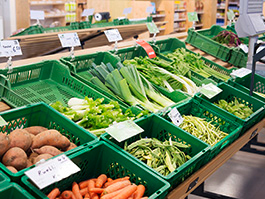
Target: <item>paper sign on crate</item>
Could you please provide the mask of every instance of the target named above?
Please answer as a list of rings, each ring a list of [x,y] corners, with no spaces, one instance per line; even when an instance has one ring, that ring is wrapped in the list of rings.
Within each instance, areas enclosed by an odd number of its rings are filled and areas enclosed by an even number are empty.
[[[0,57],[8,57],[13,56],[22,55],[21,47],[20,46],[18,40],[3,40],[5,41],[0,41]]]
[[[123,14],[126,15],[131,13],[132,11],[132,7],[127,7],[129,8],[125,8],[123,11]]]
[[[63,34],[58,34],[58,36],[60,40],[61,44],[63,48],[68,47],[73,47],[80,46],[81,44],[77,33],[65,33]]]
[[[56,182],[60,181],[65,178],[66,178],[71,175],[80,171],[80,168],[69,159],[66,155],[62,154],[62,155],[58,156],[43,163],[41,163],[35,167],[25,172],[25,173],[34,183],[39,189],[42,189]]]
[[[109,42],[114,42],[123,40],[122,39],[122,38],[118,29],[112,29],[104,31],[105,34]]]
[[[222,89],[221,89],[215,85],[211,83],[210,83],[206,85],[203,85],[200,91],[200,93],[204,95],[208,98],[210,99],[222,92]]]
[[[81,16],[84,17],[90,16],[94,14],[94,10],[96,9],[92,8],[90,9],[84,9],[84,11],[83,11]]]
[[[160,33],[159,32],[159,30],[154,22],[150,22],[146,23],[146,24],[150,34]]]
[[[188,21],[193,22],[199,21],[198,20],[198,16],[197,12],[189,12],[187,13],[188,17]]]
[[[119,142],[121,142],[130,138],[138,134],[143,132],[144,130],[132,121],[131,120],[128,120],[114,124],[106,129],[106,132]]]
[[[38,10],[30,10],[30,18],[33,19],[40,20],[44,20],[45,19],[45,15],[44,11]]]
[[[184,119],[183,118],[175,106],[168,114],[169,117],[173,123],[174,124],[177,126],[178,126],[182,123]]]
[[[244,77],[252,72],[250,69],[245,68],[241,68],[237,70],[234,70],[230,75],[233,77],[237,77],[241,78]]]

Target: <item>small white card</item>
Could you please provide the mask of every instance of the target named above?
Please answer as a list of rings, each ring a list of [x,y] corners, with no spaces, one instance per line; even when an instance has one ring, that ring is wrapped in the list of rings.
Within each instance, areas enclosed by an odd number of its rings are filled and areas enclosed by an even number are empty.
[[[84,11],[82,13],[82,17],[85,17],[93,15],[95,10],[96,9],[92,8],[90,9],[84,9]]]
[[[148,8],[147,6],[146,13],[153,13],[155,9],[155,6],[149,6]]]
[[[244,77],[252,72],[250,69],[245,68],[241,68],[237,70],[234,70],[230,75],[233,77],[237,77],[241,78]]]
[[[106,129],[106,132],[119,142],[121,142],[130,138],[138,134],[143,132],[144,130],[132,121],[131,120],[128,120],[114,124]]]
[[[77,33],[66,33],[64,34],[58,34],[58,36],[60,40],[62,47],[73,47],[80,46],[81,44]]]
[[[128,7],[130,8],[126,8],[123,10],[123,14],[126,15],[131,13],[132,11],[132,7]]]
[[[206,85],[203,85],[200,91],[200,93],[204,95],[208,98],[210,99],[222,92],[222,89],[221,89],[215,85],[211,83],[210,83]]]
[[[122,39],[122,38],[118,29],[112,29],[104,31],[105,34],[109,42],[114,42],[123,40]]]
[[[39,189],[42,189],[69,176],[80,171],[80,168],[75,164],[64,154],[61,155],[57,157],[46,161],[46,162],[42,163],[31,169],[25,172],[25,173],[36,185]]]
[[[38,10],[30,10],[30,18],[33,19],[40,20],[44,20],[45,19],[45,15],[44,11]]]
[[[182,123],[184,119],[183,118],[175,106],[168,114],[169,117],[173,123],[174,124],[177,126],[178,126]]]
[[[6,57],[13,56],[22,55],[22,53],[20,45],[18,41],[19,40],[3,40],[5,41],[0,41],[0,57]]]
[[[239,47],[246,53],[248,53],[248,46],[245,44],[240,44]]]

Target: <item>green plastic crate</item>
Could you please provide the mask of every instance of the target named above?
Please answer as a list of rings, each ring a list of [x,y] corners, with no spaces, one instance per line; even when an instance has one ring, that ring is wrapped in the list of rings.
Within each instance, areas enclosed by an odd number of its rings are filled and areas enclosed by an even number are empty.
[[[169,140],[170,136],[174,141],[180,139],[191,145],[191,151],[186,151],[192,158],[179,167],[173,172],[166,176],[161,174],[124,150],[123,150],[125,142],[118,142],[107,133],[101,135],[101,139],[109,143],[117,148],[117,149],[122,151],[126,156],[130,157],[135,160],[139,164],[144,166],[150,170],[158,176],[170,183],[173,188],[182,182],[200,168],[204,163],[207,154],[209,150],[209,146],[198,139],[194,138],[189,134],[177,128],[171,123],[160,117],[154,114],[153,115],[143,118],[135,123],[145,130],[140,134],[126,140],[128,145],[138,140],[142,137],[155,138],[161,141]]]
[[[36,199],[42,198],[46,198],[44,194],[48,194],[53,188],[58,187],[62,191],[66,190],[71,188],[74,181],[78,183],[85,180],[98,177],[100,174],[104,173],[109,177],[115,179],[121,177],[130,176],[131,181],[136,184],[143,184],[146,188],[145,194],[148,198],[152,199],[156,198],[161,199],[165,198],[168,192],[170,185],[165,181],[155,175],[150,171],[127,156],[113,147],[106,143],[102,142],[98,142],[97,144],[91,145],[82,150],[77,153],[70,155],[69,157],[76,165],[80,167],[81,171],[68,177],[69,178],[64,179],[59,182],[49,186],[41,191],[31,184],[27,176],[23,177],[22,180],[23,185]]]
[[[91,28],[91,23],[88,21],[83,21],[79,23],[79,28],[82,29],[86,29]]]
[[[35,26],[31,26],[20,32],[16,34],[11,36],[11,37],[20,36],[26,35],[39,34],[43,33],[43,31],[44,31],[42,26],[38,25],[33,25]]]
[[[228,83],[228,84],[237,89],[242,91],[247,94],[251,94],[250,93],[251,75],[253,74],[248,74],[248,75],[242,78],[231,79]],[[255,74],[254,81],[253,97],[254,97],[262,101],[265,101],[265,98],[255,93],[256,92],[258,92],[262,94],[265,94],[265,78],[257,74]]]
[[[223,90],[223,91],[214,97],[210,99],[209,99],[201,94],[200,93],[195,95],[195,99],[199,101],[202,104],[206,106],[210,106],[213,111],[218,112],[224,116],[228,119],[237,123],[244,126],[243,127],[242,132],[244,132],[264,118],[265,112],[265,101],[261,101],[229,85],[225,83],[219,83],[218,87]],[[252,108],[253,108],[254,113],[247,118],[243,120],[213,104],[214,102],[218,102],[219,100],[223,99],[229,102],[235,98],[236,97],[240,103],[243,103]]]
[[[0,198],[7,199],[18,199],[16,198],[23,199],[36,199],[23,188],[19,185],[15,183],[9,183],[0,187]]]
[[[194,99],[191,99],[191,100],[183,103],[176,106],[177,109],[181,115],[190,115],[201,118],[206,119],[207,123],[211,121],[213,125],[218,126],[220,126],[220,130],[224,132],[229,134],[223,139],[219,142],[213,146],[211,146],[207,144],[210,148],[210,152],[207,156],[206,161],[207,162],[214,158],[217,155],[226,147],[235,141],[240,135],[243,126],[236,123],[238,121],[232,121],[228,119],[220,113],[219,112],[214,110],[211,105],[207,106],[202,105],[201,103]],[[162,116],[169,121],[171,121],[167,113]],[[198,139],[196,136],[190,135],[192,136]],[[180,129],[183,131],[185,130]]]
[[[133,19],[129,20],[130,21],[125,23],[128,23],[130,25],[138,24],[149,23],[147,22],[152,22],[153,20],[152,16],[150,16],[145,19],[139,19],[131,20]]]
[[[17,128],[24,128],[32,126],[41,126],[45,127],[49,129],[55,129],[65,136],[79,147],[76,148],[65,153],[68,154],[77,151],[83,148],[83,145],[87,143],[93,143],[98,141],[97,137],[91,133],[90,133],[80,126],[76,125],[75,123],[58,112],[49,106],[42,102],[40,103],[24,106],[6,111],[0,113],[0,115],[8,124],[0,127],[1,133],[6,133],[8,134]],[[20,182],[21,178],[24,174],[24,172],[35,166],[24,169],[15,173],[12,172],[8,169],[0,162],[0,169],[5,172],[5,174],[9,176],[11,180],[16,182]]]
[[[6,184],[10,182],[10,178],[5,174],[4,173],[3,171],[0,171],[0,185],[3,186],[1,185]]]

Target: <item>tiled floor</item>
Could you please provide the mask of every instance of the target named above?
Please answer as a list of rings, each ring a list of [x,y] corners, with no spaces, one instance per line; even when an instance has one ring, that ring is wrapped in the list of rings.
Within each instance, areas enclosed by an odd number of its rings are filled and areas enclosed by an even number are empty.
[[[205,190],[216,193],[240,199],[265,199],[265,155],[260,155],[239,151],[229,160],[212,175],[206,180],[205,185]],[[263,129],[258,138],[259,141],[265,143],[265,129]],[[188,199],[205,199],[205,198],[192,195],[189,195]]]

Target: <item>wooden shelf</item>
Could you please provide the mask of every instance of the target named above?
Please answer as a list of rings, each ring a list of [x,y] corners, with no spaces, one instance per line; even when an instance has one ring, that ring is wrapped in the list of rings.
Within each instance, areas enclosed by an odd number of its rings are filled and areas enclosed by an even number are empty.
[[[174,32],[185,31],[186,31],[186,30],[185,26],[184,28],[176,28],[175,27]]]
[[[193,26],[198,27],[203,27],[203,24],[196,24]]]
[[[37,0],[36,2],[32,1],[30,3],[31,6],[43,6],[48,5],[46,6],[51,5],[63,5],[66,3],[64,2],[40,2],[40,4]]]
[[[67,16],[65,15],[67,14],[62,14],[58,15],[54,14],[56,15],[45,15],[45,18],[48,18],[46,19],[51,18],[59,18]]]
[[[175,12],[186,12],[186,9],[175,9]]]
[[[164,14],[155,14],[157,15],[152,15],[153,18],[159,18],[166,17],[166,15]]]
[[[205,13],[201,11],[196,13],[199,15],[199,14],[203,14]]]
[[[225,17],[216,17],[216,19],[223,19],[224,21]]]
[[[223,7],[217,7],[217,9],[221,10],[225,10],[227,8]]]
[[[174,19],[174,22],[181,22],[186,21],[186,18],[183,18],[179,19]]]

